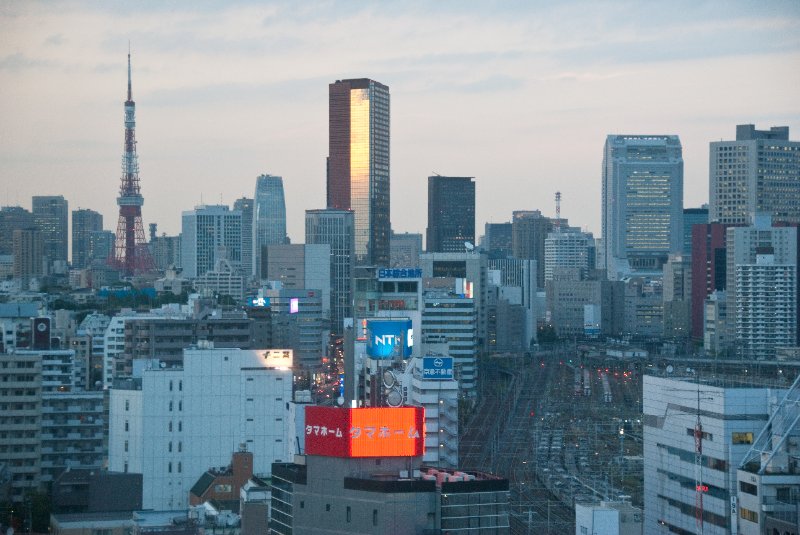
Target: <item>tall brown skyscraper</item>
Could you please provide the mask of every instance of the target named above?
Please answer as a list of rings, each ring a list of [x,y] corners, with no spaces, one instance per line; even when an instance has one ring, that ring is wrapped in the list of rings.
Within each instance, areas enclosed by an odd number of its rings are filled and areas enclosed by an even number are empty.
[[[390,216],[390,109],[389,88],[381,83],[367,79],[339,80],[329,85],[329,152],[327,170],[327,208],[353,211],[355,218],[355,257],[358,264],[365,265],[388,266],[390,254],[389,244],[391,231]]]

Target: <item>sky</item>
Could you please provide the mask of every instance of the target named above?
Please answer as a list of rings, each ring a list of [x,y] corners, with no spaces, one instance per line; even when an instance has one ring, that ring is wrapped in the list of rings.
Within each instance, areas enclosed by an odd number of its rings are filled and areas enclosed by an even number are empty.
[[[602,148],[608,134],[679,134],[684,150],[684,207],[696,207],[708,201],[708,143],[735,137],[735,125],[790,126],[790,139],[800,140],[800,1],[643,2],[639,1],[365,2],[348,1],[270,2],[45,2],[0,0],[0,205],[31,207],[32,195],[65,195],[71,209],[88,208],[102,212],[106,229],[115,230],[124,136],[123,119],[129,41],[131,49],[144,224],[158,223],[159,233],[179,234],[182,211],[200,204],[232,204],[237,197],[253,197],[256,177],[263,172],[284,177],[288,233],[295,244],[304,240],[304,210],[325,207],[325,160],[328,148],[328,84],[338,79],[368,77],[391,87],[391,221],[395,232],[426,232],[427,177],[433,174],[476,177],[476,234],[482,234],[484,223],[509,221],[512,211],[538,209],[548,216],[555,216],[555,191],[562,192],[561,217],[600,236]]]

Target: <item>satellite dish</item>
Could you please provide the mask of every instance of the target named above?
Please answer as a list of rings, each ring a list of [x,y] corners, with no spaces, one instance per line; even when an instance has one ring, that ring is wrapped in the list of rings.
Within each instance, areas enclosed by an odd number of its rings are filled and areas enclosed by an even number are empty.
[[[344,403],[344,398],[341,396],[339,396],[336,401],[339,406],[342,406]]]
[[[390,391],[386,397],[387,404],[391,407],[397,407],[401,406],[402,402],[402,395],[398,389],[394,389]]]
[[[394,374],[391,370],[388,369],[383,372],[383,383],[385,387],[389,388],[395,385],[396,381],[396,378]]]
[[[468,251],[474,251],[475,247],[471,242],[467,241],[465,242],[464,243],[465,249]]]
[[[672,365],[668,365],[666,368],[666,372],[669,374],[671,374],[674,372],[674,368]]]
[[[162,368],[166,368],[166,363],[164,362],[160,362],[160,367]]]

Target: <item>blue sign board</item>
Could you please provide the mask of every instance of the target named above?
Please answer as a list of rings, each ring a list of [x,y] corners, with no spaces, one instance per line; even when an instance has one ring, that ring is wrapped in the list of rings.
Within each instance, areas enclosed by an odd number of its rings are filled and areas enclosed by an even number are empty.
[[[270,299],[263,297],[259,297],[249,297],[247,300],[247,305],[251,307],[270,307]]]
[[[395,278],[422,278],[422,270],[419,268],[383,268],[378,271],[378,279]]]
[[[408,319],[387,320],[379,319],[367,319],[367,354],[374,359],[388,359],[396,356],[408,357],[412,354],[413,340],[412,320]]]
[[[422,368],[423,378],[437,380],[450,380],[454,378],[453,363],[453,357],[429,356],[431,357],[423,357],[423,366]]]

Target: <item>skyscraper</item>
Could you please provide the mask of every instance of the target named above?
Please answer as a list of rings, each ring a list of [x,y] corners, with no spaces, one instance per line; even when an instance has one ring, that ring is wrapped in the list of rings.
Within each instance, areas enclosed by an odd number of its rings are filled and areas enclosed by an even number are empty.
[[[353,210],[355,220],[355,254],[357,263],[387,267],[390,257],[390,99],[388,87],[375,81],[367,79],[338,80],[329,85],[329,153],[327,165],[327,207],[341,210]]]
[[[545,250],[544,246],[546,238],[553,229],[552,220],[543,216],[539,210],[532,211],[514,211],[512,215],[512,248],[513,256],[518,259],[536,260],[537,264],[536,276],[538,289],[544,288],[544,260]]]
[[[709,212],[708,205],[704,204],[701,208],[684,208],[683,213],[683,248],[682,255],[689,257],[692,253],[692,227],[696,224],[706,225],[709,221]]]
[[[227,205],[202,205],[190,211],[184,211],[182,215],[181,258],[183,273],[187,278],[196,278],[215,268],[217,260],[228,259],[233,267],[240,267],[241,257],[241,211],[231,211]]]
[[[261,263],[261,248],[266,245],[282,244],[287,243],[286,226],[286,211],[282,177],[264,174],[257,177],[256,184],[252,218],[253,228],[252,232],[253,240],[253,251],[252,255],[253,263],[252,273],[262,276],[259,271]]]
[[[463,252],[469,248],[466,243],[475,246],[475,188],[474,177],[461,177],[429,176],[428,181],[428,222],[426,242],[426,252]]]
[[[605,143],[602,180],[602,233],[608,277],[614,279],[636,272],[659,273],[670,252],[681,252],[683,245],[683,170],[682,148],[678,136],[609,135]]]
[[[330,276],[331,296],[330,300],[331,316],[331,331],[339,335],[343,334],[343,319],[353,315],[352,304],[353,269],[355,261],[355,239],[354,216],[353,211],[345,210],[326,209],[328,210],[306,210],[305,237],[306,244],[330,244]]]
[[[86,267],[91,261],[90,253],[91,249],[91,232],[103,231],[103,216],[99,213],[89,209],[81,209],[72,211],[72,267],[80,269]]]
[[[506,258],[512,256],[513,246],[512,248],[513,238],[513,225],[511,222],[499,223],[490,223],[485,223],[484,241],[482,244],[483,248],[489,254],[490,258]]]
[[[40,230],[43,247],[43,253],[49,264],[58,261],[67,262],[68,250],[68,202],[62,195],[57,196],[33,196],[32,201],[33,215],[36,227]]]
[[[42,234],[38,229],[32,228],[27,228],[23,229],[15,229],[12,236],[14,261],[13,264],[13,276],[16,278],[26,278],[39,276],[43,274],[43,245]]]
[[[710,142],[710,221],[726,224],[749,225],[753,213],[769,213],[776,222],[800,223],[800,169],[800,141],[789,141],[789,127],[773,127],[768,131],[756,130],[753,124],[736,126],[736,141]]]
[[[247,278],[251,277],[254,272],[253,267],[253,233],[254,199],[243,197],[234,202],[234,210],[240,211],[242,215],[242,237],[241,256],[242,274]]]
[[[0,208],[0,255],[6,255],[13,254],[13,231],[19,229],[35,228],[35,224],[33,214],[24,208],[17,206],[5,206]]]

